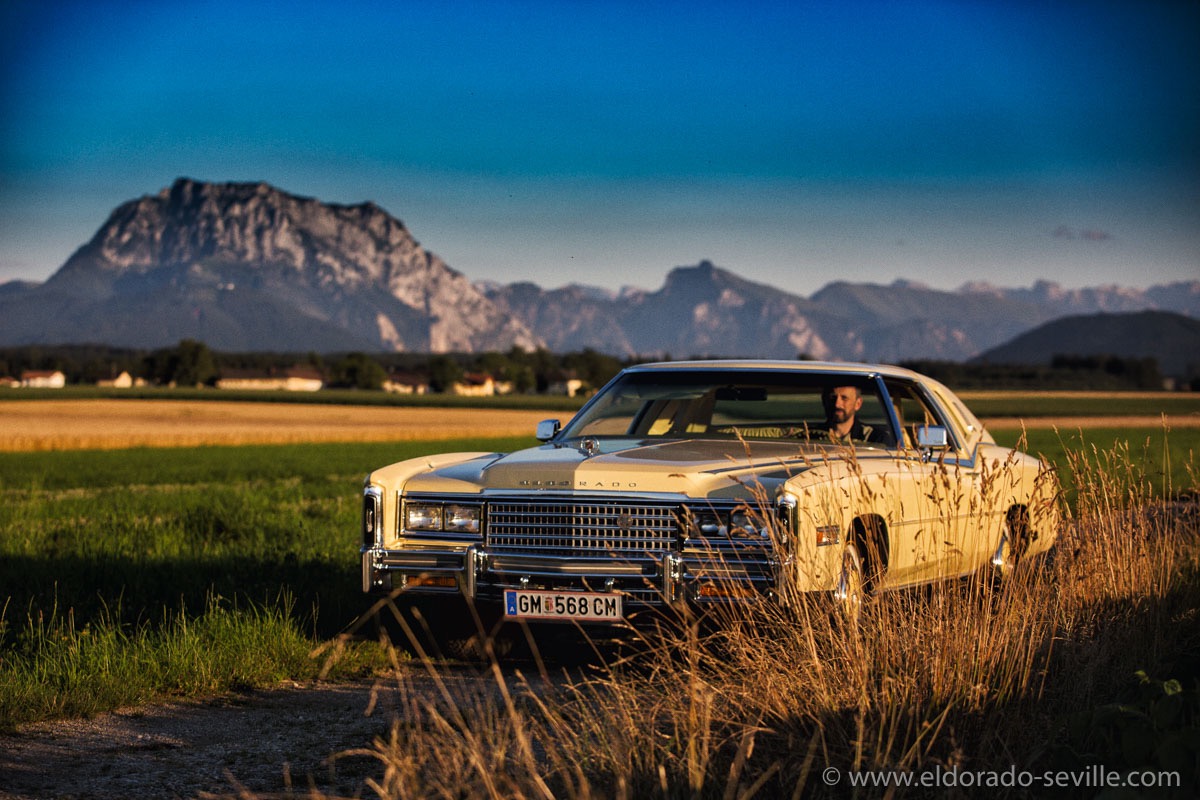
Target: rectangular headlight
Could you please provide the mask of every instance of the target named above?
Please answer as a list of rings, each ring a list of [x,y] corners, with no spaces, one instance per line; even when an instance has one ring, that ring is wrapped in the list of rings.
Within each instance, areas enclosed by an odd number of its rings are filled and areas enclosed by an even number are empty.
[[[404,507],[404,530],[427,531],[441,531],[443,524],[443,509],[440,504],[406,503]]]
[[[479,533],[481,529],[481,508],[477,506],[472,506],[453,504],[448,504],[444,509],[444,524],[446,532],[463,533]]]

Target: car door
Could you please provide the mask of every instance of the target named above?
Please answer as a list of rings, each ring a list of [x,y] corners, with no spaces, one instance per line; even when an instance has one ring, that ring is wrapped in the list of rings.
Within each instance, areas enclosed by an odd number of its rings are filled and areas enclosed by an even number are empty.
[[[912,381],[888,381],[887,388],[902,431],[898,463],[900,484],[904,488],[900,524],[892,545],[896,583],[916,583],[962,573],[975,560],[978,547],[971,534],[971,517],[978,502],[978,473],[966,450],[967,441],[960,427],[930,392]],[[943,429],[946,433],[945,447],[921,447],[922,430]]]
[[[1007,511],[1003,488],[1007,485],[1011,476],[1008,472],[1010,465],[994,462],[985,464],[982,456],[985,431],[978,419],[945,387],[931,381],[924,387],[932,402],[937,404],[943,417],[954,432],[959,442],[953,455],[947,458],[953,461],[959,473],[967,505],[962,509],[957,538],[961,561],[956,569],[960,574],[987,566],[999,542]]]

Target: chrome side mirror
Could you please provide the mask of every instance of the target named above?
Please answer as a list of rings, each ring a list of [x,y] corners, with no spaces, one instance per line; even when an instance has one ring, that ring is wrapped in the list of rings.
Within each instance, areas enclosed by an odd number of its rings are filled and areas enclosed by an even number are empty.
[[[950,447],[948,432],[946,428],[942,426],[936,426],[924,425],[917,428],[917,444],[918,448],[926,450],[937,450],[946,449]]]
[[[559,420],[555,419],[542,420],[537,424],[535,436],[539,441],[545,442],[554,438],[558,433],[561,428],[561,424]]]

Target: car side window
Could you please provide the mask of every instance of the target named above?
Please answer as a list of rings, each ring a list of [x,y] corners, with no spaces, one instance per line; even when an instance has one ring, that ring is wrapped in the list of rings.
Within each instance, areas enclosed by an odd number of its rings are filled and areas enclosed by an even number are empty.
[[[929,402],[915,386],[907,382],[889,381],[886,385],[903,434],[903,449],[913,449],[917,441],[917,431],[920,427],[929,425],[945,427],[955,449],[961,449],[962,444],[957,430],[935,405]]]
[[[955,394],[942,385],[935,383],[930,383],[929,388],[964,433],[966,440],[966,447],[970,447],[978,438],[989,438],[982,424],[974,414],[969,410]]]

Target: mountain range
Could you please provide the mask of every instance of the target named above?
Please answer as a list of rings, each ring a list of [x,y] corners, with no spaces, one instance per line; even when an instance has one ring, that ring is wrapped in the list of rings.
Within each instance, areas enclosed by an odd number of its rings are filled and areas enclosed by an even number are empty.
[[[402,222],[374,204],[339,205],[290,194],[264,183],[210,183],[181,178],[166,190],[121,204],[90,240],[44,283],[11,282],[0,286],[0,345],[86,343],[143,348],[167,346],[189,337],[222,351],[348,351],[471,352],[541,347],[560,353],[588,348],[615,355],[708,355],[836,359],[894,362],[912,359],[966,360],[999,347],[1051,321],[1067,316],[1162,311],[1200,320],[1200,280],[1140,289],[1111,286],[1069,290],[1046,280],[1018,290],[970,282],[955,291],[940,291],[902,280],[889,285],[833,282],[808,298],[748,280],[706,261],[670,270],[658,291],[629,288],[616,292],[576,284],[549,290],[530,283],[495,284],[472,281],[419,244]]]

